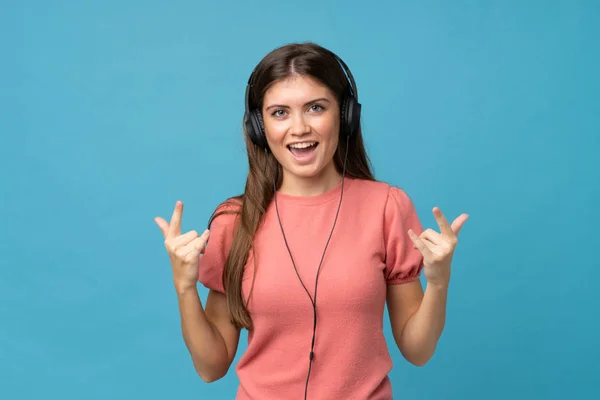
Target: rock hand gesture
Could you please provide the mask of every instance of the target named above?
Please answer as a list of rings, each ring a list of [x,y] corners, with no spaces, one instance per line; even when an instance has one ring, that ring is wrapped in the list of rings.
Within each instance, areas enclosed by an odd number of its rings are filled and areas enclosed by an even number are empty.
[[[461,229],[468,218],[468,214],[462,214],[454,220],[451,226],[439,207],[435,207],[433,211],[436,220],[440,228],[440,233],[428,228],[419,237],[410,229],[408,233],[413,242],[414,246],[421,252],[424,258],[424,274],[429,284],[433,284],[442,287],[447,287],[449,283],[451,264],[454,252],[458,242],[458,234]]]
[[[164,243],[168,253],[171,262],[174,284],[178,295],[190,290],[196,290],[196,285],[198,278],[198,257],[203,253],[210,232],[206,230],[200,235],[194,229],[181,235],[181,222],[183,210],[183,202],[177,201],[169,224],[162,217],[156,217],[155,221],[163,233],[165,239]]]

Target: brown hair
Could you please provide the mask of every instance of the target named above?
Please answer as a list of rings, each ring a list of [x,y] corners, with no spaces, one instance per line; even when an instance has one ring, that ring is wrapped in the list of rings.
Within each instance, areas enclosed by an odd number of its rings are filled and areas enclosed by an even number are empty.
[[[228,199],[223,205],[231,205],[235,207],[219,207],[211,217],[209,224],[218,216],[225,213],[235,213],[238,217],[232,244],[225,263],[222,277],[232,324],[239,328],[252,329],[252,321],[242,294],[242,282],[245,265],[252,247],[253,239],[262,221],[267,208],[274,196],[274,179],[278,188],[282,181],[282,168],[275,158],[269,156],[249,139],[244,127],[244,135],[248,157],[249,170],[243,194]],[[250,107],[261,109],[265,93],[275,82],[283,80],[295,74],[310,76],[326,86],[336,95],[339,105],[348,90],[348,80],[341,66],[330,51],[314,43],[306,42],[285,45],[277,48],[266,55],[256,66],[250,96]],[[349,139],[346,169],[346,176],[357,179],[374,180],[369,160],[365,150],[360,125]],[[347,140],[340,140],[334,158],[334,164],[339,173],[342,173]]]

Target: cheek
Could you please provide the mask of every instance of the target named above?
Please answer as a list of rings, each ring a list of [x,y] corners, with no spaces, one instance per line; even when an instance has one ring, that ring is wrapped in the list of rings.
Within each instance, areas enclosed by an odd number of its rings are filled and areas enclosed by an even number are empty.
[[[287,131],[287,127],[282,123],[273,122],[269,121],[264,121],[265,132],[267,140],[271,144],[281,144],[284,140]]]
[[[335,120],[329,119],[324,119],[318,122],[318,126],[315,127],[321,135],[323,140],[327,141],[333,144],[336,144],[339,137],[339,124]]]

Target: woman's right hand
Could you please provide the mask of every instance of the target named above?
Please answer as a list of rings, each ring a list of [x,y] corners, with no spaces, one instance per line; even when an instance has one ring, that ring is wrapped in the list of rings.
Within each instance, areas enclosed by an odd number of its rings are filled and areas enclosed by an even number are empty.
[[[182,294],[191,289],[196,290],[196,286],[198,279],[198,273],[199,257],[204,251],[209,234],[209,230],[205,230],[199,237],[198,231],[193,230],[181,235],[181,222],[183,210],[183,203],[177,200],[173,214],[169,223],[160,217],[156,217],[155,221],[161,230],[165,239],[164,243],[170,259],[175,287],[178,294]]]

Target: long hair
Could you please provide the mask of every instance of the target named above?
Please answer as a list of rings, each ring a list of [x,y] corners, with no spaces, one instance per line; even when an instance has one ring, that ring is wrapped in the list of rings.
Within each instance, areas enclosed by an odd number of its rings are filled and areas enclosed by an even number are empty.
[[[274,157],[269,157],[267,153],[252,142],[243,127],[249,166],[249,170],[243,194],[230,198],[224,203],[235,206],[218,208],[211,218],[209,223],[222,213],[236,213],[238,218],[232,244],[225,263],[222,278],[231,320],[237,328],[252,329],[252,321],[242,294],[242,281],[249,254],[253,249],[253,239],[275,194],[274,180],[278,189],[281,184],[283,175],[281,166]],[[330,51],[314,43],[306,42],[285,45],[277,48],[266,55],[256,66],[250,96],[250,108],[262,109],[264,95],[273,84],[296,74],[310,76],[329,88],[336,96],[340,105],[349,85],[344,71]],[[342,173],[345,151],[348,142],[348,151],[346,167],[346,176],[357,179],[375,180],[365,149],[360,125],[348,141],[340,139],[334,158],[334,164],[338,172]]]

